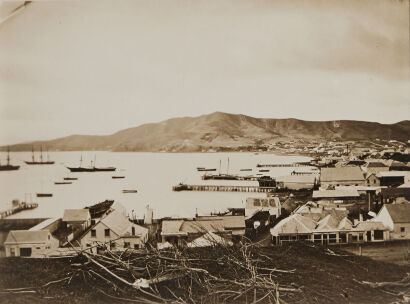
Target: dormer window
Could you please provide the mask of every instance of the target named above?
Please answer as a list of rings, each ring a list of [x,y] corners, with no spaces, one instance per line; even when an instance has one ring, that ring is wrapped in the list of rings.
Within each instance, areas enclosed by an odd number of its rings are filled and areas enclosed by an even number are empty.
[[[132,236],[135,236],[135,227],[132,227]]]

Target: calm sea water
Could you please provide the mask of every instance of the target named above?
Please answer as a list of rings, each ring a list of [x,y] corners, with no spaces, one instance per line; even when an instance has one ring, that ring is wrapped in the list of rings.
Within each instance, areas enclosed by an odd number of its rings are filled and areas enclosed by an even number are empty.
[[[138,217],[142,217],[147,203],[154,209],[154,218],[169,216],[193,216],[197,210],[199,214],[206,214],[217,211],[224,211],[229,207],[244,207],[244,203],[247,197],[264,197],[266,194],[248,193],[214,192],[173,192],[171,187],[181,182],[195,184],[257,185],[257,182],[232,181],[201,181],[201,175],[205,172],[197,172],[196,167],[219,168],[219,162],[222,161],[221,172],[227,173],[227,159],[229,158],[229,173],[239,173],[245,175],[260,173],[256,167],[256,163],[289,163],[297,161],[305,161],[310,158],[295,156],[278,156],[270,154],[236,153],[141,153],[85,152],[50,152],[50,159],[55,161],[55,165],[45,165],[35,166],[25,165],[24,160],[31,160],[31,152],[11,153],[11,163],[21,165],[20,171],[0,171],[0,210],[11,207],[11,200],[16,199],[40,203],[37,209],[25,211],[12,216],[12,218],[49,217],[62,217],[64,209],[73,208],[81,208],[108,199],[119,201],[127,208],[129,213],[133,212]],[[83,159],[83,166],[87,165],[96,157],[96,167],[111,166],[117,167],[117,172],[71,173],[65,166],[79,166],[81,154]],[[272,176],[288,175],[294,168],[272,168],[268,174]],[[71,185],[53,185],[57,181],[63,181],[63,177],[78,177]],[[54,193],[52,198],[37,198],[36,193]],[[135,194],[122,194],[123,189],[135,189],[139,192]],[[112,179],[112,175],[124,175],[126,179]],[[252,168],[253,172],[240,172],[240,168]],[[2,165],[6,160],[3,152],[1,157]]]

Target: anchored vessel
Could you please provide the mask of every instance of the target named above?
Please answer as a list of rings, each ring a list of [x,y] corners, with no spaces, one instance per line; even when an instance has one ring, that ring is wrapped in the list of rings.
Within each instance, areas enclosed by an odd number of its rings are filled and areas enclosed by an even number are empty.
[[[91,166],[89,167],[83,167],[81,166],[82,162],[82,156],[80,159],[80,166],[78,167],[66,167],[72,172],[105,172],[110,171],[108,172],[114,171],[117,169],[114,167],[99,167],[101,168],[95,167],[95,159],[93,164],[92,160],[91,162]]]
[[[0,171],[10,171],[17,170],[21,167],[20,166],[12,165],[10,163],[9,148],[8,147],[7,154],[7,165],[1,165],[0,163]]]
[[[34,146],[32,149],[32,161],[25,161],[26,164],[31,165],[50,165],[56,163],[53,161],[51,161],[50,162],[48,152],[47,155],[47,161],[44,161],[43,159],[43,155],[42,146],[40,149],[40,161],[36,161],[35,159],[34,150]]]

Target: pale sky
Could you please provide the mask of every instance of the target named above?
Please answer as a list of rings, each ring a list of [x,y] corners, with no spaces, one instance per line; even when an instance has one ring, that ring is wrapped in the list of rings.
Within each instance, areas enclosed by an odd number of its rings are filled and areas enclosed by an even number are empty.
[[[175,117],[200,115],[218,111],[270,118],[295,118],[309,120],[333,120],[350,119],[393,123],[410,118],[409,17],[409,1],[387,0],[154,0],[75,1],[42,1],[34,2],[0,24],[0,145],[79,134],[109,134],[122,129]],[[2,2],[0,18],[7,16],[12,8],[18,6],[21,2]]]

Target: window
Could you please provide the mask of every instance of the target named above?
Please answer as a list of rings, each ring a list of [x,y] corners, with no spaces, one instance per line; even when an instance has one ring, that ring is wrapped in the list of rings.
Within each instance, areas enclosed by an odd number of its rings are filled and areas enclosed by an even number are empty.
[[[36,247],[36,249],[41,249],[41,247]]]
[[[384,240],[384,234],[383,230],[374,230],[374,240]]]
[[[358,236],[356,235],[352,235],[352,242],[357,242],[358,240]]]
[[[400,232],[403,233],[405,232],[405,227],[400,227]]]
[[[359,241],[363,241],[364,240],[363,235],[363,233],[359,233]]]
[[[96,237],[96,231],[97,230],[93,229],[91,231],[91,237]]]
[[[328,235],[329,241],[329,243],[335,243],[337,242],[337,238],[336,234],[330,234]]]
[[[132,235],[135,236],[135,227],[132,227]]]
[[[95,225],[95,220],[93,220],[95,219],[91,220],[91,225]]]
[[[124,242],[124,248],[130,248],[130,242]]]
[[[50,233],[48,236],[48,240],[50,240]]]
[[[108,237],[110,236],[110,229],[105,229],[105,236]]]
[[[117,248],[116,247],[116,243],[114,242],[113,241],[110,245],[111,249]]]
[[[16,255],[15,252],[15,248],[10,248],[10,256],[15,256]]]
[[[139,244],[134,244],[134,249],[139,249]]]
[[[86,244],[87,247],[91,247],[91,244],[89,243]]]

